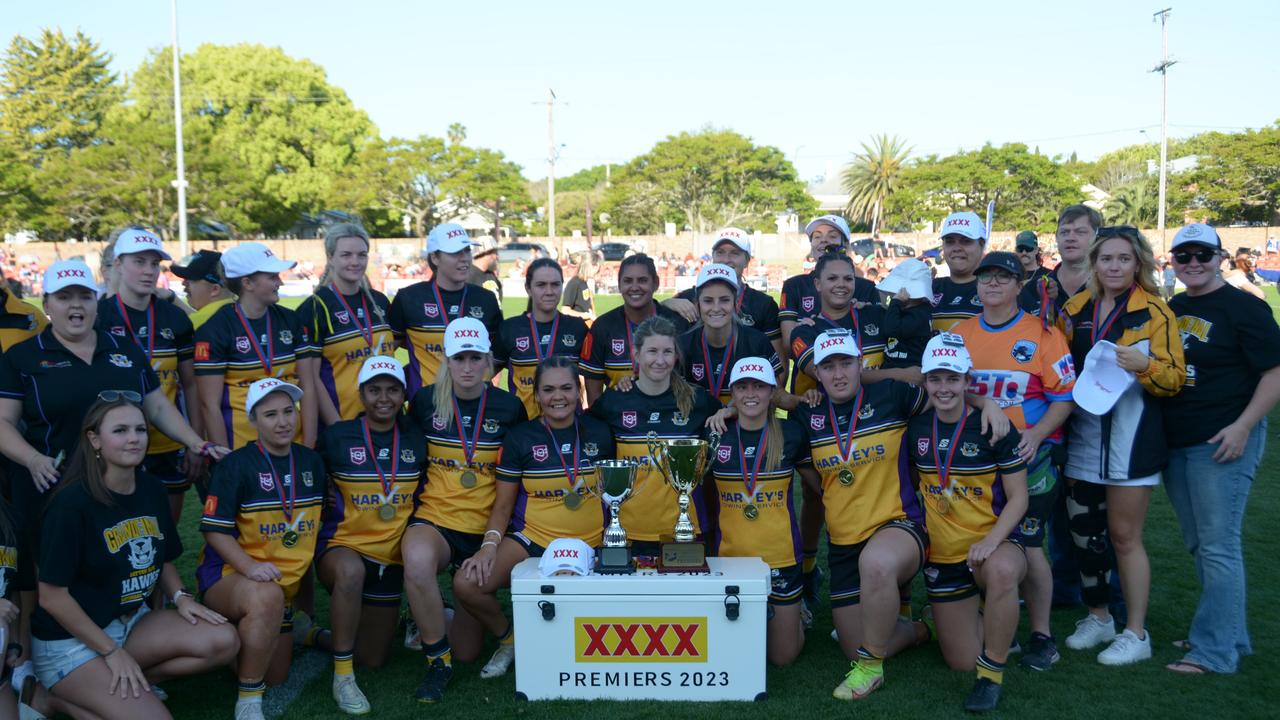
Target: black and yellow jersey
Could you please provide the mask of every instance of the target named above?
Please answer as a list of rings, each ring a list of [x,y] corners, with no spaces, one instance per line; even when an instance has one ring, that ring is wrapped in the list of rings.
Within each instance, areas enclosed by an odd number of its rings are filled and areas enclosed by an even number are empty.
[[[738,324],[734,326],[730,342],[723,347],[715,347],[705,341],[704,327],[700,324],[680,336],[677,341],[677,348],[683,359],[684,377],[694,385],[706,389],[718,398],[722,404],[727,404],[731,398],[729,377],[736,362],[744,357],[760,357],[766,359],[773,368],[775,375],[781,371],[782,363],[767,336],[754,328]]]
[[[784,281],[781,293],[781,301],[778,313],[779,321],[795,321],[808,317],[816,317],[821,311],[821,299],[815,285],[813,273],[806,273],[790,277]],[[880,303],[879,293],[874,282],[862,277],[855,277],[852,301],[875,305]]]
[[[426,435],[428,465],[425,478],[416,498],[414,517],[448,529],[475,534],[484,533],[496,497],[495,472],[503,441],[508,431],[527,420],[523,405],[515,395],[486,383],[484,393],[479,399],[455,400],[452,407],[442,409],[447,421],[435,418],[434,385],[428,385],[417,392],[411,403],[411,415]]]
[[[508,370],[507,389],[520,398],[530,419],[540,416],[534,385],[535,371],[541,362],[552,355],[560,355],[578,358],[588,334],[587,325],[582,318],[557,313],[555,319],[548,323],[539,323],[527,312],[503,321],[492,347],[495,363],[499,365],[505,364]]]
[[[195,334],[195,370],[197,375],[221,375],[225,380],[220,404],[228,441],[234,450],[256,439],[257,433],[248,420],[245,404],[249,387],[252,383],[265,377],[271,377],[296,385],[300,384],[297,362],[313,356],[314,348],[297,312],[278,305],[270,305],[263,316],[255,320],[245,316],[236,302],[221,307]],[[301,438],[303,427],[299,421],[296,438]]]
[[[391,432],[374,432],[363,418],[339,422],[327,428],[320,436],[317,448],[327,466],[329,481],[329,500],[325,508],[318,543],[318,555],[333,546],[346,547],[382,565],[401,564],[400,541],[414,508],[414,500],[428,459],[425,439],[419,427],[406,417],[402,417]]]
[[[815,340],[821,333],[834,329],[848,329],[856,338],[862,354],[862,368],[878,368],[883,364],[886,339],[884,331],[885,309],[878,305],[869,305],[859,309],[850,308],[850,312],[842,317],[833,319],[821,313],[813,316],[814,325],[798,325],[793,331],[791,337],[791,356],[795,362],[795,370],[792,374],[791,393],[801,396],[810,389],[818,387],[819,383],[804,371],[813,363]]]
[[[771,342],[781,338],[778,303],[766,293],[747,285],[738,296],[736,307],[738,318],[741,324],[764,333]],[[696,293],[697,287],[684,290],[675,296],[697,305]]]
[[[778,425],[783,435],[783,451],[776,469],[768,470],[764,449],[768,442],[767,429],[754,431],[741,429],[736,421],[730,422],[711,463],[711,470],[717,505],[712,511],[718,519],[712,554],[719,556],[760,557],[773,568],[789,567],[801,562],[802,550],[798,520],[792,494],[794,470],[811,464],[809,441],[802,429],[790,420],[781,420]]]
[[[321,514],[326,494],[326,470],[320,455],[306,446],[292,444],[289,455],[281,457],[269,454],[256,441],[233,452],[215,465],[199,528],[202,533],[216,532],[234,536],[246,554],[256,562],[273,564],[283,576],[277,582],[285,589],[287,602],[312,562],[321,525]],[[234,570],[209,544],[205,545],[197,571],[198,588],[203,592]]]
[[[926,524],[930,539],[930,561],[934,563],[958,563],[966,560],[970,547],[985,537],[995,524],[1006,503],[1001,475],[1024,470],[1025,466],[1017,451],[1021,434],[1014,428],[996,444],[981,433],[981,420],[978,412],[967,408],[961,423],[946,423],[938,420],[933,410],[913,418],[909,423],[907,448],[920,480],[920,493],[924,500]],[[940,476],[939,467],[948,468],[945,487]]]
[[[933,302],[932,325],[935,333],[950,331],[956,325],[962,321],[981,314],[982,306],[978,293],[976,279],[962,283],[956,282],[948,277],[933,279]]]
[[[614,386],[619,378],[633,376],[632,336],[639,323],[630,323],[625,314],[625,306],[620,306],[599,316],[591,326],[586,343],[582,346],[580,368],[584,378],[602,381],[606,388]],[[656,314],[672,321],[679,335],[689,329],[689,323],[680,315],[660,304],[655,304]]]
[[[578,538],[593,547],[601,544],[605,514],[601,501],[587,490],[595,484],[595,462],[615,457],[615,444],[609,426],[592,417],[580,416],[572,427],[553,430],[541,420],[532,420],[516,427],[506,436],[497,470],[497,480],[507,482],[520,483],[510,525],[511,530],[521,533],[532,542],[545,547],[558,538]]]
[[[652,466],[648,444],[651,431],[660,440],[701,438],[706,420],[721,408],[720,403],[705,390],[695,387],[692,411],[689,415],[679,412],[673,391],[669,389],[658,396],[645,395],[637,386],[625,393],[612,388],[601,395],[588,411],[592,416],[608,424],[615,440],[618,459],[632,459],[640,463],[634,496],[621,507],[620,521],[632,540],[657,541],[672,534],[678,515],[677,499],[678,493],[665,483],[661,474]],[[691,507],[690,516],[696,529],[705,526],[707,518],[701,490],[692,493],[692,500],[697,512]]]
[[[920,388],[896,381],[886,380],[862,387],[858,396],[846,403],[823,402],[814,408],[802,403],[795,411],[795,420],[805,431],[810,442],[812,462],[822,479],[823,501],[830,542],[842,545],[853,545],[868,539],[878,528],[891,521],[908,519],[918,523],[924,519],[905,459],[901,457],[902,441],[910,418],[924,409],[928,398]],[[855,423],[852,440],[848,437],[851,420]]]
[[[358,376],[364,360],[373,355],[394,356],[396,348],[395,337],[388,323],[389,301],[381,292],[371,290],[368,297],[362,291],[345,297],[330,286],[319,288],[298,307],[298,314],[320,361],[319,372],[322,390],[328,393],[342,420],[349,420],[358,416],[363,409],[359,396]]]
[[[406,369],[407,390],[411,398],[422,386],[434,383],[443,357],[443,336],[448,323],[461,317],[469,317],[480,320],[490,332],[491,339],[497,334],[502,318],[502,312],[495,294],[480,286],[467,284],[457,291],[439,289],[433,280],[416,283],[399,291],[391,302],[389,316],[389,325],[396,334],[403,337],[410,356]]]
[[[48,325],[48,319],[40,309],[5,290],[0,290],[4,295],[4,302],[0,312],[0,353],[7,352],[9,348],[36,335]]]
[[[160,388],[168,399],[186,414],[200,410],[186,406],[185,397],[180,398],[181,382],[178,363],[192,360],[194,356],[194,329],[186,314],[172,304],[151,299],[145,312],[128,306],[117,295],[99,300],[96,326],[100,329],[126,342],[132,342],[146,355],[160,382]],[[182,448],[181,444],[169,438],[152,425],[149,430],[148,455],[154,455],[172,452]]]

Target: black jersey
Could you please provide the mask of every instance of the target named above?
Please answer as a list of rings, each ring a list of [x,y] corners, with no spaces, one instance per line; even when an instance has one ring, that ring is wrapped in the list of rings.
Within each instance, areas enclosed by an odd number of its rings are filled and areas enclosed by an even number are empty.
[[[932,334],[932,307],[927,301],[907,308],[895,298],[890,304],[885,314],[884,330],[885,338],[885,359],[882,367],[889,368],[920,367],[923,353]]]
[[[743,325],[761,331],[772,341],[781,338],[778,303],[766,293],[747,285],[738,296],[737,307],[738,318]],[[679,293],[677,297],[697,304],[696,295],[696,288],[690,288]]]
[[[789,277],[783,284],[779,314],[779,321],[794,321],[807,317],[814,317],[821,312],[821,299],[815,285],[813,272]],[[862,277],[855,277],[852,300],[857,302],[880,305],[879,293],[874,282]]]
[[[620,306],[598,317],[593,324],[582,348],[580,368],[585,378],[602,381],[606,387],[612,387],[620,378],[633,375],[632,348],[631,338],[638,323],[632,323],[626,318],[624,306]],[[678,334],[688,330],[689,324],[681,315],[657,303],[656,314],[672,321]]]
[[[699,325],[680,336],[677,341],[677,348],[683,359],[684,377],[693,384],[706,389],[718,398],[723,404],[727,404],[731,396],[729,378],[735,363],[744,357],[761,357],[770,363],[776,375],[782,368],[781,361],[766,335],[754,328],[738,325],[734,329],[731,343],[723,347],[714,347],[705,341],[704,327]]]
[[[558,313],[552,322],[536,323],[529,312],[503,320],[493,346],[493,353],[496,364],[508,366],[507,389],[521,399],[530,418],[536,418],[540,413],[534,390],[534,378],[538,365],[550,355],[561,355],[578,358],[588,334],[586,322],[581,318]]]
[[[421,386],[434,383],[438,369],[443,359],[443,336],[448,323],[461,317],[469,317],[480,320],[493,336],[497,333],[502,319],[501,307],[494,293],[482,287],[468,284],[456,291],[440,289],[434,280],[416,283],[398,291],[391,304],[388,322],[395,333],[404,337],[410,356],[407,366],[407,391],[411,397]]]
[[[861,361],[863,368],[877,368],[883,364],[886,337],[884,332],[885,309],[878,305],[869,305],[857,310],[851,308],[848,314],[836,319],[832,319],[823,314],[816,315],[814,325],[798,325],[793,332],[791,340],[791,354],[796,367],[792,375],[792,393],[801,395],[810,389],[818,386],[818,382],[804,371],[813,363],[814,349],[817,337],[822,333],[834,329],[849,330],[855,336],[862,354]]]
[[[982,304],[977,292],[977,279],[962,283],[956,282],[949,277],[933,279],[933,307],[932,316],[934,333],[949,331],[956,325],[967,318],[982,314]]]

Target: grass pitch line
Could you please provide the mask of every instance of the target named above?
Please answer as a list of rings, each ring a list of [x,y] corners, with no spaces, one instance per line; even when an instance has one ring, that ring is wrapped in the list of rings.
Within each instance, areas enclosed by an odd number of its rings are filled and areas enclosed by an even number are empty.
[[[315,650],[296,648],[291,670],[285,683],[277,687],[268,689],[264,697],[263,711],[266,718],[273,720],[282,717],[292,703],[298,699],[307,687],[330,667],[332,656]]]

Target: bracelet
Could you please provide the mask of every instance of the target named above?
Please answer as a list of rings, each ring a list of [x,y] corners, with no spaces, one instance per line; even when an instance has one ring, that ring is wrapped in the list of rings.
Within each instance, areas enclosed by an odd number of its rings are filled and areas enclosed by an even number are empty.
[[[211,441],[207,441],[201,445],[198,454],[204,457],[210,457],[210,450],[215,447],[216,447],[216,443]]]
[[[480,549],[482,549],[486,546],[492,545],[496,548],[498,545],[498,543],[494,541],[490,541],[486,540],[480,544]]]
[[[483,537],[487,537],[490,533],[497,535],[500,539],[502,536],[502,532],[497,530],[490,529],[485,531]]]
[[[170,601],[172,605],[177,606],[179,600],[183,597],[194,598],[193,594],[185,588],[180,588],[173,593]]]

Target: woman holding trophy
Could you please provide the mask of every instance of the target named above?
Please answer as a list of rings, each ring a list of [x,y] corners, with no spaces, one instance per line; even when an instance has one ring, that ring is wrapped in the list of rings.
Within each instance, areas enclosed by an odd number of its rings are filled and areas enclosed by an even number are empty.
[[[729,379],[731,398],[738,412],[737,419],[728,422],[710,466],[717,500],[718,528],[712,542],[712,554],[719,556],[761,557],[771,567],[767,656],[771,663],[781,666],[792,663],[803,648],[804,638],[800,603],[803,587],[799,530],[791,492],[793,471],[799,471],[811,484],[819,481],[811,462],[809,441],[802,429],[791,421],[778,419],[775,404],[771,402],[777,381],[769,361],[761,357],[743,357],[732,368]]]
[[[550,543],[557,538],[578,538],[593,547],[601,544],[603,529],[601,505],[587,490],[594,479],[596,461],[614,456],[614,441],[608,425],[590,416],[577,417],[580,398],[577,358],[555,354],[538,365],[533,386],[542,416],[511,429],[506,435],[497,469],[497,494],[480,549],[464,563],[454,579],[454,594],[467,612],[501,640],[498,649],[480,673],[488,679],[505,674],[514,657],[513,623],[504,613],[496,592],[510,584],[511,569],[527,557],[541,557]]]

